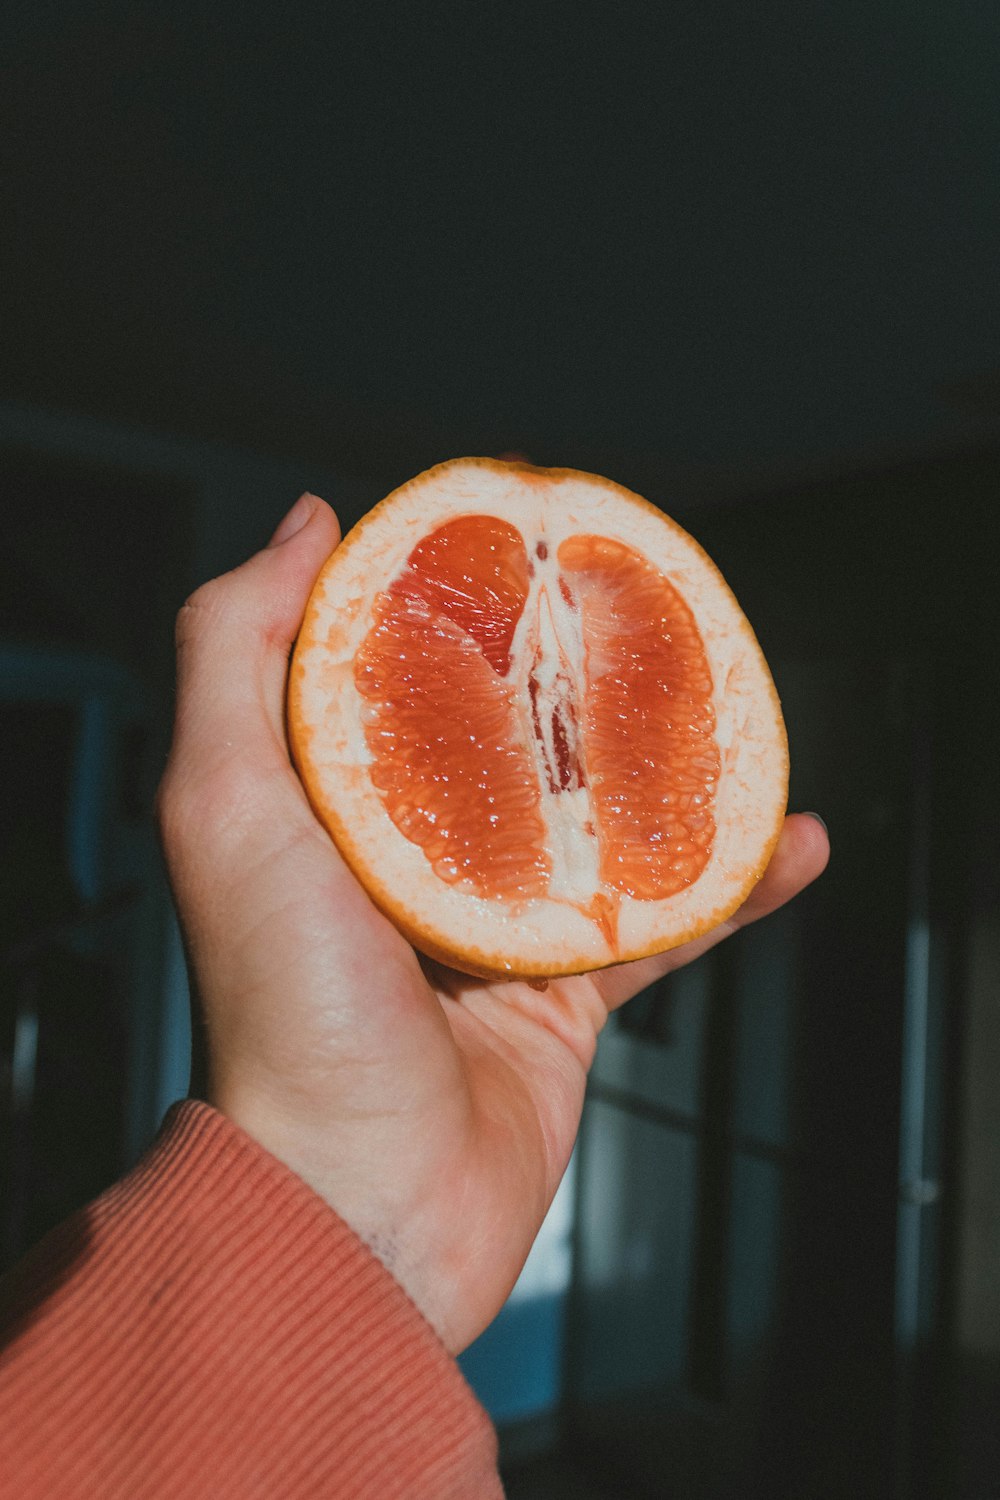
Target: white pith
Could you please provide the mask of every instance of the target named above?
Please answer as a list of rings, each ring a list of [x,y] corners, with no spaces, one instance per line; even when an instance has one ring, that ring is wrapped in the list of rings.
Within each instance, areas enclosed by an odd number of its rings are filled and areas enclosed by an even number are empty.
[[[332,557],[310,601],[290,688],[295,756],[334,836],[378,899],[388,891],[404,923],[444,952],[474,951],[488,967],[530,974],[596,966],[670,945],[711,916],[727,915],[761,872],[764,853],[772,846],[786,796],[787,764],[780,710],[762,653],[725,583],[691,538],[650,507],[618,490],[572,474],[525,478],[521,472],[460,461],[441,467],[390,497]],[[400,573],[415,545],[437,526],[470,512],[496,516],[519,529],[534,565],[529,595],[512,643],[510,681],[517,684],[526,741],[536,759],[552,867],[548,898],[529,901],[516,911],[436,879],[422,851],[396,830],[366,772],[371,762],[354,675],[354,658],[370,629],[374,596]],[[582,700],[584,653],[579,614],[567,606],[558,587],[560,542],[581,532],[613,537],[644,554],[693,606],[712,674],[716,731],[723,767],[714,802],[716,834],[710,861],[699,878],[677,895],[656,903],[620,897],[617,946],[611,950],[599,924],[581,910],[598,890],[598,840],[584,829],[591,815],[586,790],[550,793],[524,685],[538,654],[539,701],[551,710],[559,695],[558,672],[568,674]],[[541,724],[548,731],[552,712],[541,712]],[[544,541],[547,557],[537,557],[537,542]]]
[[[551,899],[585,904],[601,886],[598,877],[599,845],[592,826],[592,808],[586,787],[552,793],[545,763],[555,764],[557,755],[552,736],[553,714],[562,697],[571,695],[578,706],[584,702],[585,665],[580,613],[567,606],[559,587],[559,564],[553,548],[543,561],[536,556],[537,542],[549,540],[537,534],[524,537],[533,566],[526,603],[514,635],[511,651],[511,678],[518,687],[514,698],[520,707],[525,741],[533,758],[552,867],[548,890]],[[537,703],[544,742],[540,743],[533,726],[527,682],[533,672],[538,686]],[[571,688],[566,695],[559,685],[568,678]],[[591,822],[591,833],[584,831]]]

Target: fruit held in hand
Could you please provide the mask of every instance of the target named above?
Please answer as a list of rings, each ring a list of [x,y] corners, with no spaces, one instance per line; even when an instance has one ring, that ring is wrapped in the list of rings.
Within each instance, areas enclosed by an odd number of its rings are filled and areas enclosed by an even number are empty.
[[[648,502],[607,480],[579,472],[467,458],[437,466],[395,491],[363,519],[328,560],[314,588],[298,639],[290,676],[288,722],[293,755],[311,804],[372,899],[421,951],[470,973],[541,978],[579,972],[665,950],[711,929],[740,906],[765,869],[780,832],[787,795],[787,745],[777,694],[752,630],[717,569],[689,536]]]

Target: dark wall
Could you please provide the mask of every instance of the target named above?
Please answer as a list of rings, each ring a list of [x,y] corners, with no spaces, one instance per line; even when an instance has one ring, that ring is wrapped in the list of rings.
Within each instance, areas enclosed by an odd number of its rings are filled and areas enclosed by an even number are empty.
[[[503,5],[306,4],[285,12],[257,4],[75,6],[55,0],[7,10],[0,50],[0,134],[10,170],[0,271],[5,296],[1,393],[367,470],[387,483],[456,452],[527,448],[541,461],[599,468],[659,495],[736,492],[821,462],[967,440],[996,418],[995,394],[975,381],[997,367],[995,9],[971,0],[938,11],[851,0],[824,7],[719,0],[710,7]]]

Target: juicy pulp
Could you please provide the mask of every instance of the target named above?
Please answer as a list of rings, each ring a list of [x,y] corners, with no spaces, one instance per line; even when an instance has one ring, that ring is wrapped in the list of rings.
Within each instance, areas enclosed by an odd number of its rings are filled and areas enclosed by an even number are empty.
[[[441,881],[517,905],[542,895],[575,905],[613,938],[614,912],[621,897],[653,902],[675,894],[695,882],[710,858],[715,831],[713,800],[721,769],[709,661],[692,612],[669,579],[633,546],[586,532],[566,536],[554,549],[543,535],[526,537],[511,523],[485,513],[447,520],[422,540],[374,604],[372,622],[354,662],[354,682],[361,698],[371,780],[396,828],[422,851]]]

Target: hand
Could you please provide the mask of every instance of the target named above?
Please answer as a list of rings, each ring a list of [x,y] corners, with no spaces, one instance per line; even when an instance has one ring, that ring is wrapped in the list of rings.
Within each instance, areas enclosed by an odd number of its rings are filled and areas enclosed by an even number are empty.
[[[789,817],[768,871],[740,912],[712,934],[660,957],[534,989],[522,983],[473,980],[419,958],[357,884],[313,814],[290,763],[283,728],[288,655],[316,575],[339,538],[336,519],[327,504],[307,494],[291,510],[266,551],[196,592],[178,618],[178,696],[174,741],[160,796],[161,828],[204,1026],[208,1066],[206,1098],[307,1181],[354,1228],[402,1284],[453,1353],[467,1346],[497,1314],[521,1268],[568,1161],[581,1116],[586,1072],[607,1013],[660,975],[692,959],[732,931],[780,906],[821,871],[829,854],[823,827],[811,817]]]

